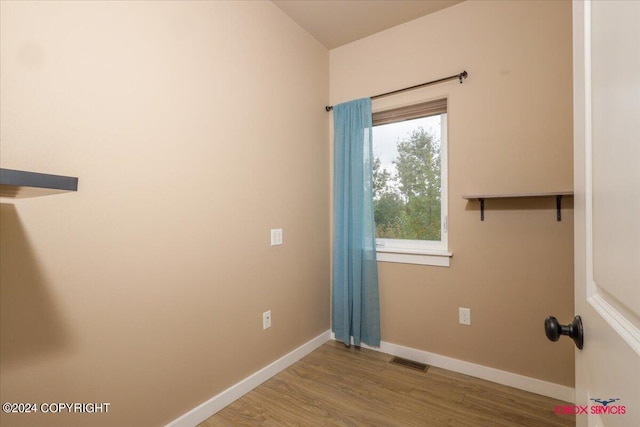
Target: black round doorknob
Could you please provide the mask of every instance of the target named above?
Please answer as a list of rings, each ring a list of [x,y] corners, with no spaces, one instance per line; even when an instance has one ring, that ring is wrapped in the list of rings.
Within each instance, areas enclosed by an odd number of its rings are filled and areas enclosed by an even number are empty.
[[[555,317],[550,316],[545,319],[545,332],[548,339],[554,342],[559,340],[560,336],[565,335],[572,338],[577,348],[582,350],[583,346],[583,327],[580,315],[576,315],[571,323],[567,325],[561,325]]]

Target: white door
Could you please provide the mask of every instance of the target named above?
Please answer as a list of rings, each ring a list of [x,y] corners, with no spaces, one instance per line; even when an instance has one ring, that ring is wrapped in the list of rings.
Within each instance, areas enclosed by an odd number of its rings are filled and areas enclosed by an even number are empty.
[[[578,1],[573,2],[574,74],[575,288],[575,310],[582,318],[584,329],[584,349],[576,351],[576,405],[581,408],[576,416],[578,426],[640,426],[640,1]]]

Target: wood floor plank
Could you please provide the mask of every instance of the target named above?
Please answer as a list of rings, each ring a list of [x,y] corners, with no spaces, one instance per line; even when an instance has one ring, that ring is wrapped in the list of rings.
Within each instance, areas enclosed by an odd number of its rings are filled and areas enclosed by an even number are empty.
[[[483,426],[510,427],[575,426],[575,416],[555,415],[554,406],[568,403],[433,367],[421,371],[390,363],[391,355],[364,349],[347,348],[341,343],[330,341],[203,422],[199,427],[242,426],[332,426],[354,427],[359,426],[446,426],[469,427]]]

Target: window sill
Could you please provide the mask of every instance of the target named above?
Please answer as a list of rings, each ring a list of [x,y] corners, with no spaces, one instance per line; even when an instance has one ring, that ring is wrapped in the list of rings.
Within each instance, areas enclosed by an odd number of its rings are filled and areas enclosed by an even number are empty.
[[[450,259],[453,255],[451,252],[438,250],[395,249],[390,248],[377,248],[377,262],[384,262],[411,264],[449,267],[450,263]]]

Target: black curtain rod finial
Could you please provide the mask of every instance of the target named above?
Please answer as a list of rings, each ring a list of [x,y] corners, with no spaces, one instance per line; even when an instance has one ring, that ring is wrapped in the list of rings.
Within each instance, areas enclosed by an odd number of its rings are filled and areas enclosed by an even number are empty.
[[[465,71],[458,75],[460,84],[462,84],[465,78],[466,79],[468,75],[469,74]]]
[[[333,110],[333,106],[325,106],[325,110],[328,112],[332,110]]]

